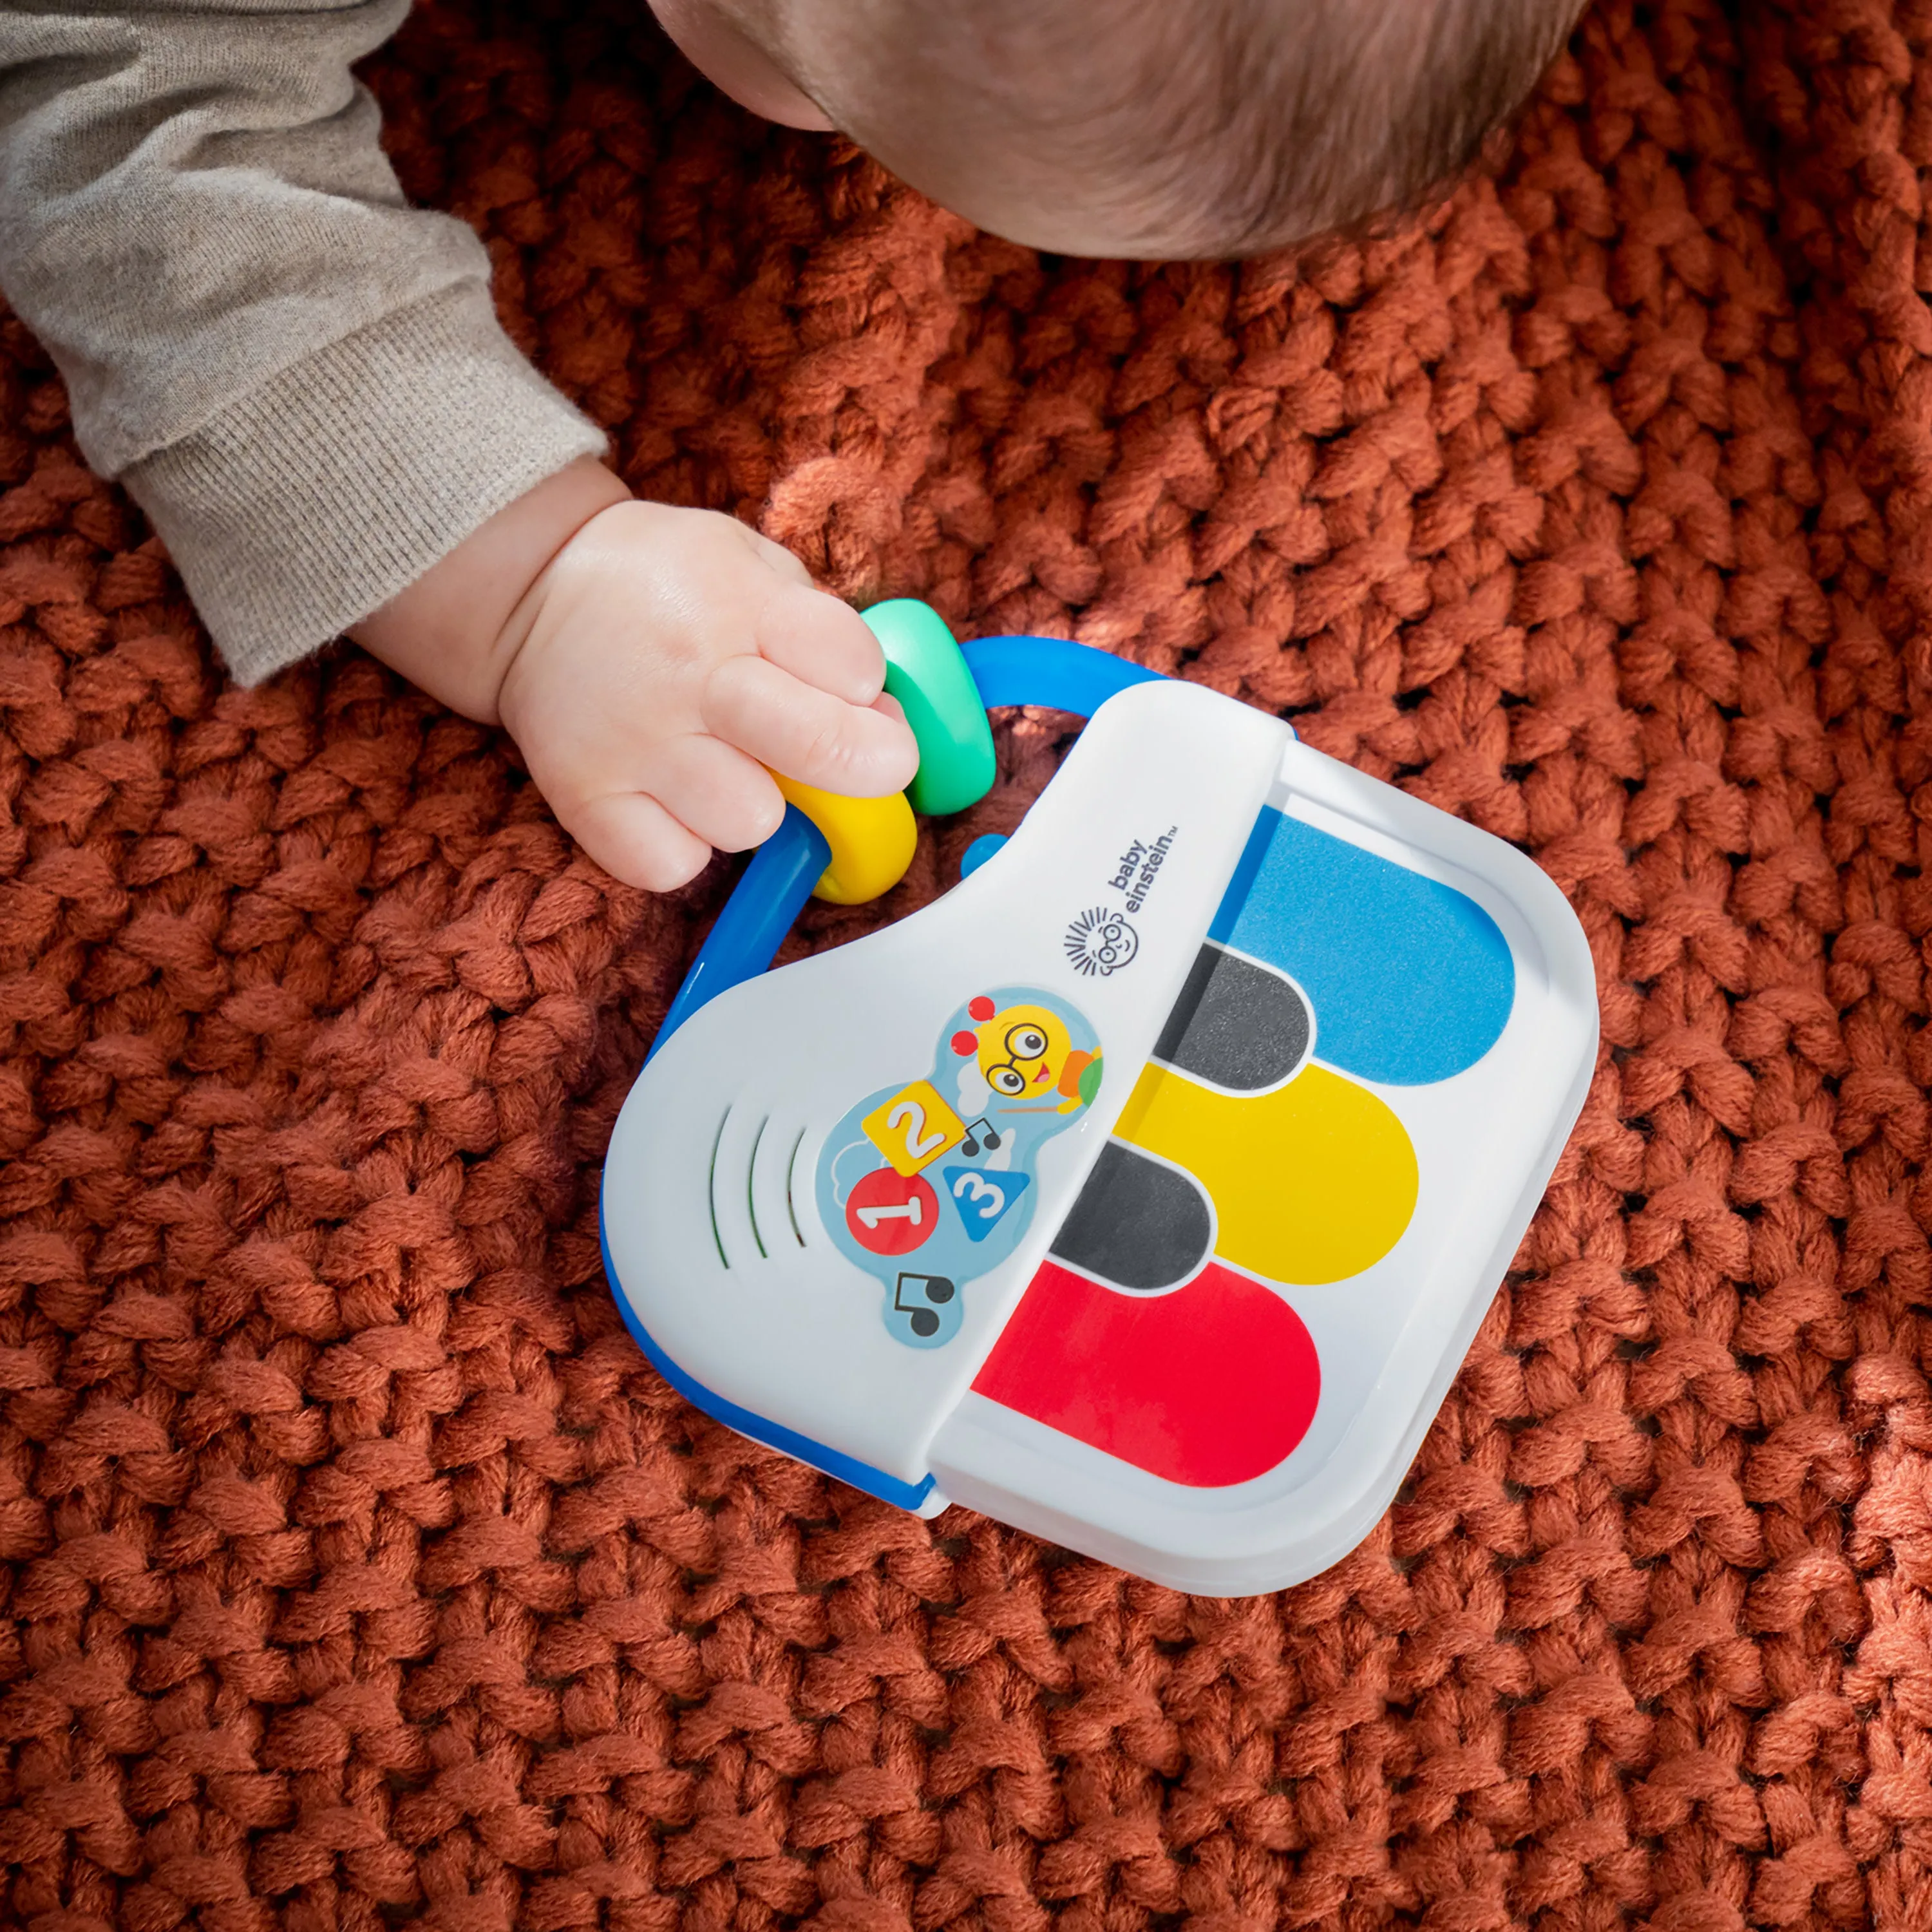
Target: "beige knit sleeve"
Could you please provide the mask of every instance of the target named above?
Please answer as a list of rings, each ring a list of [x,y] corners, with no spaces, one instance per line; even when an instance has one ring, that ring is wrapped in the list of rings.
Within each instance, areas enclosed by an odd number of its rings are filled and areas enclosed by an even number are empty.
[[[485,250],[463,223],[407,206],[379,145],[376,107],[349,70],[400,22],[407,0],[324,5],[310,0],[0,0],[0,290],[51,352],[68,386],[78,441],[92,465],[122,481],[159,532],[235,676],[250,683],[315,649],[413,580],[499,508],[604,439],[517,352],[495,320]]]

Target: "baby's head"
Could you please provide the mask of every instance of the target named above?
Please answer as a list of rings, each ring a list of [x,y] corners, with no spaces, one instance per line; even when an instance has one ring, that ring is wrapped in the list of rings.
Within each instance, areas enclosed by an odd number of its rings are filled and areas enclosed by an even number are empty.
[[[838,127],[910,184],[991,231],[1054,252],[1149,260],[1250,255],[1412,205],[1468,167],[1484,142],[1525,100],[1573,25],[1580,0],[652,0],[661,21],[695,64],[745,106],[796,126]]]

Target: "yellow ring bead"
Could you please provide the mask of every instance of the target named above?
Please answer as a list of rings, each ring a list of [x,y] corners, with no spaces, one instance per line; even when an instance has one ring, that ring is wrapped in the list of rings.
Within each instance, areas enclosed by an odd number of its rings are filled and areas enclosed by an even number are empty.
[[[772,773],[782,794],[816,825],[830,848],[831,861],[814,888],[814,896],[835,904],[859,904],[875,899],[896,885],[910,868],[916,845],[917,826],[911,807],[903,791],[881,797],[852,797],[823,790]]]

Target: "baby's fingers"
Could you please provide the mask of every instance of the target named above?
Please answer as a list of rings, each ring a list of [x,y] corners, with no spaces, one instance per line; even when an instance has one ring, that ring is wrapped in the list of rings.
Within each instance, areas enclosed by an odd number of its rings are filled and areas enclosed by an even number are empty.
[[[776,830],[784,814],[785,803],[770,775],[758,762],[714,736],[692,735],[671,740],[658,747],[652,761],[651,790],[686,828],[721,851],[740,851],[760,844]]]
[[[875,797],[904,788],[917,770],[918,753],[910,733],[892,700],[881,698],[868,708],[848,704],[794,676],[762,658],[746,655],[728,658],[713,670],[705,687],[702,710],[706,728],[764,764],[800,782],[846,795]]]
[[[655,891],[668,891],[696,876],[716,849],[735,852],[760,844],[776,830],[784,813],[784,803],[769,773],[746,755],[710,736],[688,736],[660,745],[650,766],[650,792],[620,791],[557,804],[560,818],[592,858],[620,880]]]
[[[570,812],[563,822],[590,856],[615,878],[628,884],[653,892],[668,892],[689,881],[710,862],[712,848],[686,828],[656,800],[640,793],[616,793],[581,802]]]
[[[806,684],[853,705],[869,707],[883,689],[886,664],[878,640],[857,613],[838,598],[806,586],[789,586],[769,599],[759,614],[755,637],[760,656]]]

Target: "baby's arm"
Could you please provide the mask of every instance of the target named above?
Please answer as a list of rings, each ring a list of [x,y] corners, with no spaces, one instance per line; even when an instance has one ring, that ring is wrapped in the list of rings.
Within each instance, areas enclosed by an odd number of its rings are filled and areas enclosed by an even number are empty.
[[[407,206],[380,148],[376,106],[350,70],[400,22],[406,0],[64,0],[57,13],[0,0],[0,286],[64,371],[82,452],[146,509],[236,676],[252,683],[350,629],[378,655],[453,707],[510,728],[559,819],[619,877],[662,890],[692,876],[715,844],[739,849],[769,835],[783,808],[764,764],[829,789],[883,794],[908,782],[915,757],[869,632],[776,547],[721,516],[637,504],[594,458],[605,441],[512,346],[494,314],[486,251],[464,224]]]
[[[219,648],[239,680],[251,683],[314,650],[421,574],[491,515],[605,439],[532,369],[501,331],[489,296],[490,261],[478,237],[460,220],[408,207],[380,146],[377,109],[350,70],[400,23],[406,0],[77,0],[46,10],[0,2],[0,286],[67,378],[77,440],[94,469],[124,482],[164,538]]]

